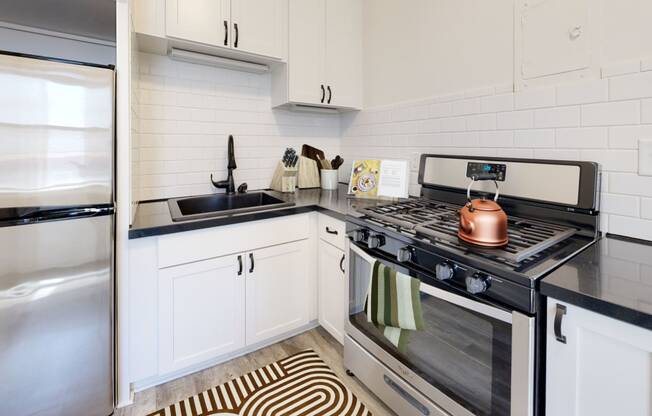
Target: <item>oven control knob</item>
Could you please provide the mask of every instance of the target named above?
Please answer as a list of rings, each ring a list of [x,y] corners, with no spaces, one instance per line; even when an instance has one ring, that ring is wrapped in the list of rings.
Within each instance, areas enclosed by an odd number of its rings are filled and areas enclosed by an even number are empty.
[[[441,281],[449,280],[449,279],[453,278],[455,271],[454,267],[451,263],[443,262],[438,264],[437,264],[435,268],[436,278]]]
[[[466,276],[466,287],[468,292],[472,294],[479,294],[485,292],[490,286],[490,276],[483,273],[475,273],[471,276]]]
[[[378,234],[374,234],[369,236],[367,243],[369,249],[374,249],[379,248],[385,244],[385,237],[382,235]]]
[[[412,258],[412,253],[413,255],[412,249],[408,247],[404,247],[404,248],[399,249],[397,253],[397,260],[400,262],[409,262]]]
[[[353,233],[353,241],[356,242],[362,242],[366,240],[368,236],[368,231],[364,229],[359,229],[361,230],[355,230]]]

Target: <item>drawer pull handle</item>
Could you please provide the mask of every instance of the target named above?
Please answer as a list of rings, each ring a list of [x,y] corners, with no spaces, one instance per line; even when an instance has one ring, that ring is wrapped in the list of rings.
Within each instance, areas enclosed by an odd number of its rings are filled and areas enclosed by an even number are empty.
[[[414,407],[422,414],[426,416],[430,416],[430,411],[426,406],[421,403],[404,389],[386,375],[383,376],[383,377],[386,384],[391,388],[409,403]]]
[[[554,330],[555,336],[558,342],[565,344],[567,343],[566,337],[562,333],[562,328],[561,328],[564,315],[567,313],[567,309],[564,305],[556,304],[556,309],[554,323]]]
[[[326,92],[323,83],[321,86],[322,97],[321,98],[321,103],[324,103],[325,96]]]
[[[344,270],[343,264],[345,260],[345,254],[343,254],[341,259],[340,262],[340,268],[343,273],[345,273],[345,268]]]
[[[253,273],[254,271],[255,266],[254,257],[253,253],[249,253],[250,265],[249,273]]]
[[[224,46],[228,46],[228,24],[227,20],[224,20],[224,28],[225,32],[224,41]]]
[[[338,235],[338,231],[336,230],[331,230],[328,226],[325,228],[327,233],[335,235]]]
[[[239,270],[237,274],[239,276],[241,276],[243,272],[243,265],[242,256],[240,255],[239,254],[237,258],[238,260],[239,266]]]
[[[235,34],[234,47],[237,48],[238,48],[239,38],[239,31],[238,24],[236,23],[234,23]]]

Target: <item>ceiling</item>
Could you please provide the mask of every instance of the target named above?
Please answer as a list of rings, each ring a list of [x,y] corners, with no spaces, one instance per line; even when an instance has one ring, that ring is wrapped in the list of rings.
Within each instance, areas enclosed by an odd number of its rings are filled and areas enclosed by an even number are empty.
[[[116,8],[115,0],[0,0],[0,20],[9,23],[33,27],[58,32],[108,41],[115,41],[115,30]]]

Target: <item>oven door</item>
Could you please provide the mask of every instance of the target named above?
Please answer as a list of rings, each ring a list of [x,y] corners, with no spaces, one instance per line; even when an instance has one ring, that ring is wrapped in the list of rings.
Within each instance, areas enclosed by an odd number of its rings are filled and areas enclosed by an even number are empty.
[[[346,329],[348,335],[385,365],[444,410],[455,416],[533,416],[534,370],[534,318],[522,314],[477,301],[464,292],[448,286],[429,275],[407,268],[382,254],[370,251],[350,242],[349,292],[349,311]],[[420,292],[424,329],[420,331],[408,331],[407,343],[397,347],[373,324],[368,322],[365,308],[371,275],[371,263],[376,259],[402,273],[421,279]]]

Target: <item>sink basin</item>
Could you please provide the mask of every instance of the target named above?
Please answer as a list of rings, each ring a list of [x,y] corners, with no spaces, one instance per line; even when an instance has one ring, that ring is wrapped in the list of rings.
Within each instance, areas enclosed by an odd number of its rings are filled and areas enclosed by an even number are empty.
[[[254,192],[231,195],[223,194],[214,194],[202,196],[170,199],[168,202],[173,221],[182,221],[222,216],[273,209],[284,207],[293,206],[294,202],[286,202],[267,193],[263,192]]]

